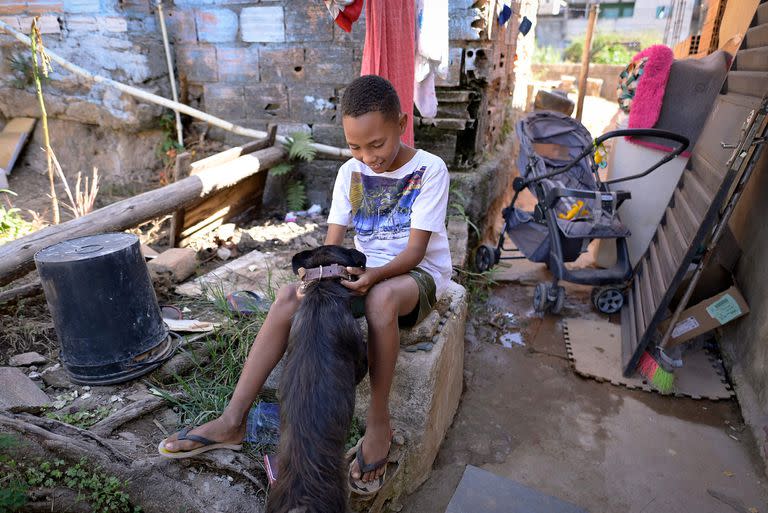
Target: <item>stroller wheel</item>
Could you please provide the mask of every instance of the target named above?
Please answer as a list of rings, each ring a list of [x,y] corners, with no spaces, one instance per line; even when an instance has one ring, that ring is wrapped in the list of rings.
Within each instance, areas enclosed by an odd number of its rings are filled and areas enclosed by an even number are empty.
[[[592,292],[592,301],[595,308],[602,313],[610,315],[620,311],[624,303],[624,295],[620,289],[613,287],[607,287],[603,288],[594,288]]]
[[[560,314],[564,306],[565,296],[565,288],[557,286],[556,297],[551,307],[551,312],[554,314]]]
[[[476,272],[481,273],[485,272],[492,268],[498,261],[497,254],[497,248],[486,244],[485,244],[478,247],[475,252],[474,261],[474,265]]]
[[[548,311],[551,305],[548,297],[548,293],[549,287],[547,283],[538,283],[534,291],[534,295],[533,302],[534,310],[539,313],[544,313]]]

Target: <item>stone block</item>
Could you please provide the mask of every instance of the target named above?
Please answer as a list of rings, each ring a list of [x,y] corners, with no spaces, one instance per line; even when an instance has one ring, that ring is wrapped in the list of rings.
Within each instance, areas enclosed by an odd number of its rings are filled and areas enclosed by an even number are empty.
[[[342,162],[331,160],[316,160],[308,163],[303,162],[298,165],[298,170],[301,175],[306,186],[308,205],[317,204],[324,208],[329,207],[331,202],[334,183],[340,166]]]
[[[64,6],[63,0],[27,0],[26,12],[34,14],[55,13],[63,12]]]
[[[289,90],[289,95],[291,118],[303,121],[309,123],[335,123],[337,112],[336,108],[338,101],[334,87],[330,85],[313,84],[312,85],[298,86],[291,87]]]
[[[343,129],[339,124],[314,124],[312,130],[313,138],[316,142],[338,147],[346,147],[347,144]]]
[[[263,120],[283,120],[290,119],[288,95],[285,86],[278,84],[263,84],[248,86],[244,86],[245,108],[245,114],[248,119]]]
[[[395,505],[399,498],[416,490],[427,478],[444,437],[452,421],[460,400],[463,384],[464,332],[467,307],[466,291],[458,284],[451,282],[445,294],[449,305],[446,312],[441,315],[439,332],[433,338],[435,343],[432,351],[411,353],[400,350],[390,396],[390,409],[394,428],[404,436],[405,448],[401,457],[399,472],[394,477],[393,486],[387,490],[388,497],[377,497],[376,504],[383,504],[389,501]],[[370,396],[369,378],[367,376],[357,389],[356,414],[359,418],[365,418]],[[383,511],[372,508],[372,512]]]
[[[431,342],[438,330],[441,317],[438,311],[434,310],[421,322],[409,329],[400,329],[400,346],[405,347],[417,344],[421,342]]]
[[[56,388],[67,389],[72,387],[73,385],[66,371],[60,364],[57,364],[47,369],[41,375],[42,379],[46,386]]]
[[[64,11],[68,13],[89,14],[98,14],[101,10],[100,0],[64,0],[63,3]]]
[[[241,116],[245,109],[244,94],[242,86],[233,85],[229,85],[222,83],[206,84],[204,87],[204,104],[206,112],[225,119],[232,119]]]
[[[282,6],[259,6],[257,7],[249,7],[243,8],[240,14],[240,19],[241,37],[244,42],[285,42],[284,10]]]
[[[259,55],[257,47],[220,47],[217,48],[217,53],[219,80],[224,83],[230,84],[237,83],[253,83],[259,81]]]
[[[216,49],[211,46],[179,46],[176,51],[177,59],[177,65],[180,76],[191,82],[216,82],[218,79],[218,70],[216,53]]]
[[[105,32],[119,33],[123,33],[128,31],[127,19],[122,17],[103,17],[98,19],[100,29]]]
[[[152,11],[150,5],[150,0],[121,0],[120,5],[120,10],[125,13],[136,14],[140,13],[143,14],[150,14]]]
[[[360,46],[362,48],[365,38],[365,29],[366,25],[365,18],[365,8],[363,8],[360,16],[356,22],[352,24],[352,28],[350,32],[345,31],[335,23],[333,23],[334,35],[334,40],[338,43],[352,43],[356,46]]]
[[[289,48],[273,48],[269,47],[259,49],[259,61],[260,79],[264,82],[300,82],[305,80],[305,68],[304,49],[295,47]]]
[[[71,16],[67,16],[65,20],[65,26],[70,33],[81,34],[79,33],[86,34],[95,32],[99,30],[99,24],[97,18],[94,16],[88,16],[75,15]]]
[[[0,367],[0,409],[5,410],[34,409],[42,407],[50,403],[50,399],[41,389],[18,368],[8,367]]]
[[[24,13],[26,9],[26,2],[21,0],[6,0],[0,4],[0,15],[15,15]],[[6,18],[0,18],[1,19],[7,23]]]
[[[187,248],[172,248],[165,251],[146,265],[153,276],[166,276],[171,278],[175,282],[181,282],[193,274],[197,266],[196,253],[193,249]]]
[[[50,34],[58,34],[62,31],[57,16],[51,15],[44,15],[39,18],[38,24],[41,34],[45,35]],[[21,17],[20,21],[23,32],[28,33],[33,21],[33,17]]]
[[[36,352],[28,352],[12,356],[9,360],[9,365],[13,367],[26,367],[34,365],[39,365],[44,364],[48,362],[47,358],[43,356]]]
[[[306,72],[309,78],[312,83],[326,84],[347,84],[356,78],[359,73],[359,67],[355,67],[355,61],[352,47],[339,46],[327,47],[329,46],[319,47],[307,47],[305,51],[306,67]]]
[[[415,129],[415,142],[417,147],[422,148],[442,158],[449,167],[453,162],[456,154],[457,132],[453,131],[443,130],[434,127],[424,126],[417,126]]]
[[[26,30],[21,27],[21,21],[20,17],[16,16],[0,16],[0,20],[7,24],[17,31],[28,31],[28,26]],[[7,10],[10,11],[10,9]]]
[[[472,41],[480,39],[480,27],[474,26],[483,21],[482,12],[477,8],[471,7],[457,6],[456,8],[451,7],[449,13],[449,39],[452,41]]]
[[[200,42],[217,43],[221,43],[232,42],[236,40],[238,28],[238,17],[234,12],[228,9],[204,9],[196,12],[195,17],[197,36]]]
[[[304,0],[288,0],[283,2],[285,13],[285,36],[287,42],[331,42],[334,38],[334,22],[323,2],[308,2]]]
[[[184,9],[172,9],[174,10],[165,11],[166,23],[170,39],[176,42],[193,43],[197,41],[197,37],[194,13]]]
[[[461,68],[463,53],[463,49],[454,47],[449,49],[449,64],[447,76],[444,78],[436,75],[435,85],[439,87],[455,87],[460,85]]]
[[[449,218],[447,228],[452,264],[453,268],[464,268],[467,262],[467,253],[468,237],[469,233],[467,220],[463,218],[454,218]]]

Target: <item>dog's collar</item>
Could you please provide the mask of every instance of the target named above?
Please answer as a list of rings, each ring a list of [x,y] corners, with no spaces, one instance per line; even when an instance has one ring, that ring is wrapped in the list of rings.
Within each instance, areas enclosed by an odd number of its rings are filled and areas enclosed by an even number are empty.
[[[338,264],[333,264],[326,266],[322,266],[306,269],[302,267],[298,269],[297,273],[301,281],[305,284],[315,281],[340,278],[347,280],[351,280],[351,275],[347,272],[346,267]]]

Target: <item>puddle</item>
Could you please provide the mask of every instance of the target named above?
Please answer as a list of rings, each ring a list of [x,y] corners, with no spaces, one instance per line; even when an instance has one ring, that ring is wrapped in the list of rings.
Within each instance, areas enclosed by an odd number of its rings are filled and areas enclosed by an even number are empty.
[[[521,333],[506,333],[501,336],[499,340],[504,347],[510,349],[515,345],[523,347],[525,346]]]

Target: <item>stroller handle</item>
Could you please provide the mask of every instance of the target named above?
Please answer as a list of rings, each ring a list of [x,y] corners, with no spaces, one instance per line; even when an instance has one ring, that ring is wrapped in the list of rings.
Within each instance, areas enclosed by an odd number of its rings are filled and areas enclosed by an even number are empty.
[[[624,136],[653,137],[668,139],[680,143],[675,149],[667,153],[655,164],[643,172],[638,174],[603,182],[608,185],[644,177],[679,155],[689,147],[690,143],[689,139],[677,133],[656,129],[623,129],[607,132],[595,139],[594,144],[586,149],[567,165],[540,176],[529,179],[516,178],[513,182],[513,189],[518,193],[531,184],[541,180],[550,178],[568,171],[576,165],[579,161],[592,153],[598,145],[609,139]]]

